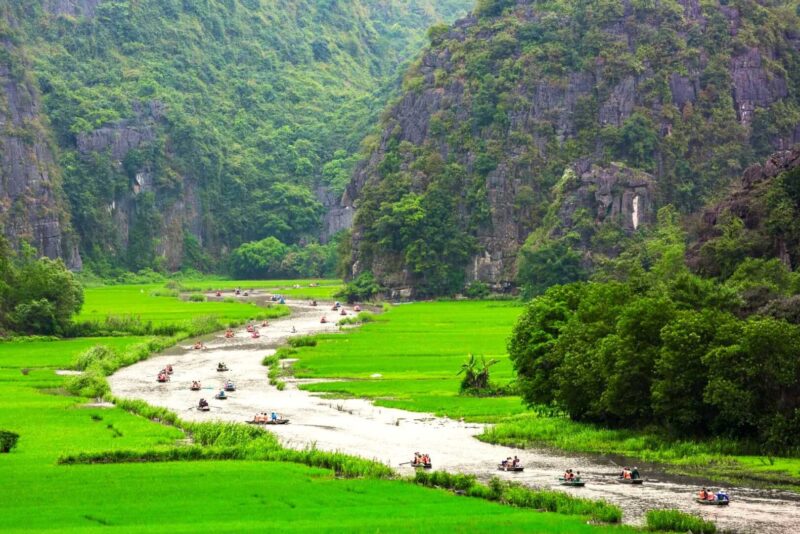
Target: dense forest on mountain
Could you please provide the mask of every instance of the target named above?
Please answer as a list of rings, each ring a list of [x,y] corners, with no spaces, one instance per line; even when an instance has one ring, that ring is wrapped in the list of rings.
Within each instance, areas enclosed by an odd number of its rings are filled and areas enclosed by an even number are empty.
[[[1,0],[0,32],[6,45],[2,59],[17,84],[28,83],[34,104],[23,127],[36,128],[36,139],[46,139],[51,146],[53,189],[62,182],[68,214],[60,216],[66,234],[70,220],[85,264],[102,273],[118,268],[136,270],[147,267],[221,269],[220,258],[242,243],[273,237],[288,245],[318,241],[327,203],[344,189],[362,141],[395,88],[400,67],[418,53],[430,24],[453,20],[471,6],[468,0],[382,0],[277,2],[270,0],[37,0],[29,2]],[[28,155],[30,166],[42,166],[41,149]],[[13,220],[5,230],[14,239]],[[24,136],[22,131],[5,132],[10,136]]]
[[[472,17],[431,29],[431,46],[406,74],[403,97],[384,115],[382,136],[371,141],[367,162],[358,168],[347,195],[358,208],[353,235],[353,261],[358,272],[371,271],[381,284],[391,289],[412,288],[419,295],[459,292],[473,279],[490,283],[498,290],[520,284],[540,293],[549,283],[585,279],[599,263],[620,253],[619,242],[653,221],[658,208],[671,203],[683,214],[695,213],[722,192],[751,163],[800,140],[800,20],[796,1],[598,0],[480,0]]]

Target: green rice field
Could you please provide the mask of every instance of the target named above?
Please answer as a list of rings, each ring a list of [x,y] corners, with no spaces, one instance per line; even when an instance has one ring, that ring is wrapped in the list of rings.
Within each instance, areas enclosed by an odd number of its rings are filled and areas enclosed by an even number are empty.
[[[169,450],[179,446],[186,435],[177,427],[161,425],[118,408],[92,405],[93,400],[69,395],[64,387],[67,379],[54,372],[71,364],[84,350],[101,343],[121,351],[154,338],[138,336],[0,342],[0,394],[4,399],[0,413],[0,429],[20,434],[18,445],[8,454],[0,454],[0,472],[5,483],[0,486],[0,532],[144,532],[225,532],[276,531],[352,532],[439,531],[468,532],[622,532],[632,530],[623,526],[590,526],[585,517],[536,512],[419,486],[406,481],[366,478],[340,479],[330,470],[293,463],[265,461],[179,461],[155,463],[64,465],[57,461],[64,456],[85,453],[105,454],[111,451]],[[251,305],[236,303],[183,302],[169,297],[151,297],[145,286],[116,286],[88,290],[85,309],[80,320],[104,320],[104,314],[135,314],[163,323],[191,321],[198,315],[220,314],[227,320],[246,319],[256,312]],[[412,377],[398,364],[385,370],[399,379]],[[364,360],[347,371],[369,370]],[[443,369],[436,379],[453,381]],[[426,355],[416,354],[423,373]],[[447,345],[446,339],[439,339],[441,350]],[[510,377],[506,363],[503,376]]]

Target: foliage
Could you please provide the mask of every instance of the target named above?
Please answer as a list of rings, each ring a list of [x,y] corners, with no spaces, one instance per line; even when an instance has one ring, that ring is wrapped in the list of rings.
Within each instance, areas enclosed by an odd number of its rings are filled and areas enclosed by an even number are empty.
[[[360,271],[374,271],[381,283],[393,287],[413,287],[422,295],[449,295],[453,283],[483,250],[477,245],[497,240],[510,247],[528,237],[516,265],[504,265],[506,281],[514,271],[529,296],[540,295],[548,286],[587,279],[589,267],[609,248],[616,254],[620,242],[631,237],[611,205],[605,215],[585,209],[601,196],[617,198],[620,190],[600,191],[602,184],[586,184],[563,205],[559,186],[565,168],[617,164],[653,174],[652,194],[647,201],[654,206],[674,205],[680,214],[695,212],[721,192],[748,164],[792,143],[794,126],[800,116],[800,77],[795,75],[800,56],[784,36],[798,25],[798,11],[784,1],[762,6],[750,0],[736,3],[737,30],[730,30],[728,6],[717,2],[700,3],[694,13],[683,10],[674,2],[636,2],[627,8],[613,2],[480,0],[476,3],[475,16],[445,31],[437,28],[424,58],[411,66],[405,77],[407,93],[383,115],[381,143],[372,143],[355,220],[353,263]],[[796,211],[778,194],[771,199],[771,239],[731,240],[715,252],[709,249],[708,269],[718,266],[729,276],[736,263],[714,259],[786,242],[795,265],[800,264]],[[786,91],[759,87],[771,96],[757,104],[752,125],[742,113],[742,89],[734,86],[746,51],[759,52],[764,78],[786,84]],[[439,216],[429,207],[444,190],[449,215]],[[425,258],[420,258],[419,242],[427,243]],[[774,239],[790,233],[789,240]],[[491,253],[501,250],[494,242]]]
[[[345,285],[345,287],[335,296],[343,298],[349,303],[368,301],[385,290],[377,282],[371,272],[363,272],[354,279]]]
[[[65,266],[61,260],[52,260],[48,258],[37,258],[33,249],[24,245],[20,253],[13,252],[4,237],[0,236],[0,331],[8,329],[23,333],[44,335],[63,334],[68,331],[73,315],[79,312],[83,304],[83,289],[77,279]]]
[[[129,269],[190,267],[202,270],[221,267],[219,256],[241,244],[272,236],[295,245],[318,233],[323,207],[314,191],[318,186],[340,195],[358,158],[359,143],[370,130],[382,106],[394,92],[398,70],[425,43],[425,31],[433,22],[451,21],[470,7],[468,0],[390,2],[321,2],[302,0],[287,7],[273,0],[206,0],[199,3],[176,0],[106,1],[82,14],[86,2],[63,4],[37,0],[5,6],[10,23],[3,27],[29,55],[42,96],[43,110],[61,154],[58,162],[83,258],[98,272],[121,267]],[[169,239],[180,255],[165,262],[157,245]],[[126,235],[116,223],[123,204],[129,208],[130,230]],[[98,131],[97,150],[78,149],[80,142]],[[172,217],[185,200],[187,217]],[[101,142],[108,137],[124,137],[123,143]],[[203,214],[191,221],[193,209]],[[133,189],[142,180],[141,192]]]
[[[648,510],[646,516],[647,528],[652,531],[673,532],[691,532],[697,534],[714,534],[716,531],[716,526],[712,522],[704,520],[693,515],[687,514],[678,510]]]
[[[444,471],[429,472],[417,470],[413,480],[418,484],[431,487],[439,487],[461,491],[468,496],[498,501],[520,508],[530,508],[563,514],[591,516],[594,520],[609,523],[620,523],[623,512],[617,507],[604,501],[593,501],[550,490],[536,490],[511,482],[505,482],[493,477],[489,485],[479,484],[474,476],[458,474],[454,475]]]
[[[0,430],[0,453],[8,453],[15,447],[17,442],[19,438],[18,434],[10,431],[4,430]]]
[[[489,296],[490,292],[490,289],[488,285],[480,281],[477,280],[470,283],[465,289],[464,294],[468,297],[474,299],[483,299]]]
[[[236,277],[248,279],[260,279],[286,277],[295,278],[325,277],[334,274],[337,258],[338,243],[334,242],[324,245],[311,243],[304,246],[292,245],[286,245],[274,237],[269,237],[260,241],[245,243],[233,251],[230,260],[232,274]]]
[[[712,435],[756,439],[766,451],[786,453],[800,447],[796,431],[800,422],[800,368],[794,356],[800,349],[800,327],[775,318],[752,315],[744,295],[754,284],[789,290],[790,274],[779,262],[745,261],[727,285],[691,274],[683,263],[684,251],[674,220],[665,212],[651,238],[606,267],[607,280],[553,287],[530,303],[517,324],[509,343],[509,354],[518,373],[523,396],[529,404],[556,404],[574,419],[628,427],[650,425],[680,436]]]
[[[499,360],[493,359],[487,361],[485,356],[481,356],[479,362],[474,354],[470,354],[466,362],[462,363],[461,367],[457,374],[464,374],[460,387],[460,392],[479,395],[490,388],[489,368],[499,362]]]

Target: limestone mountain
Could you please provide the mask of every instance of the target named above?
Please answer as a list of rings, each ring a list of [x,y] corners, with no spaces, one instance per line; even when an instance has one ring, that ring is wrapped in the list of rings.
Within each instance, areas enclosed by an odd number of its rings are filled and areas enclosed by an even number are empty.
[[[471,0],[300,0],[286,3],[273,0],[0,0],[0,28],[4,52],[0,58],[3,131],[0,198],[0,220],[11,240],[27,239],[48,255],[77,257],[77,250],[94,270],[186,267],[215,268],[226,253],[243,242],[273,237],[290,244],[317,240],[326,224],[328,234],[349,223],[347,210],[326,221],[327,205],[342,192],[354,165],[360,141],[376,123],[378,114],[395,90],[402,65],[417,55],[429,26],[465,14]]]
[[[595,255],[614,254],[615,243],[654,217],[655,209],[671,202],[683,213],[694,213],[753,162],[800,141],[800,24],[797,1],[599,0],[479,0],[474,13],[449,27],[439,26],[431,32],[431,45],[405,76],[403,97],[385,113],[381,135],[371,140],[369,157],[357,169],[343,202],[357,208],[353,237],[353,274],[370,271],[382,285],[393,289],[412,288],[420,295],[459,291],[472,279],[502,287],[532,281],[519,279],[538,264],[564,269],[564,282],[591,265]]]

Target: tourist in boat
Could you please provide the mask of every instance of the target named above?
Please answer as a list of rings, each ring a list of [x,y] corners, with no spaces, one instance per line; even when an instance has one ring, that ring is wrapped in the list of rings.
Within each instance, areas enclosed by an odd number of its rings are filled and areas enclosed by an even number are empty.
[[[631,475],[631,479],[635,480],[640,479],[640,474],[638,470],[638,467],[634,466],[630,473]]]
[[[729,501],[729,497],[727,493],[723,490],[721,489],[717,492],[716,497],[716,501],[722,501],[726,502]]]
[[[512,467],[518,467],[520,464],[520,459],[516,456],[514,456],[512,463]]]
[[[202,397],[199,401],[199,405],[198,403],[199,408],[204,408],[209,406],[208,402],[203,398]]]
[[[232,338],[234,337],[234,333],[232,329],[228,328],[226,331],[225,336],[227,338]]]
[[[709,493],[705,487],[703,487],[698,494],[698,499],[703,500],[707,500],[709,495]]]
[[[168,364],[165,369],[168,375],[169,374],[173,374],[173,368],[171,364]]]
[[[361,307],[358,305],[357,304],[354,308],[355,313],[356,312],[360,312],[361,311]]]
[[[217,368],[220,371],[228,370],[224,362],[219,362]]]
[[[277,413],[273,411],[270,416],[271,420],[274,422],[278,420],[279,418],[278,414]]]
[[[217,297],[221,297],[222,296],[221,291],[216,291],[216,295]]]
[[[297,331],[294,325],[292,327],[292,333],[296,333]]]
[[[427,465],[426,466],[431,464],[430,456],[426,453],[422,455],[422,461],[423,465]]]
[[[418,465],[422,463],[422,458],[419,452],[415,452],[414,454],[414,458],[412,464],[414,465]]]
[[[200,384],[201,383],[197,381],[193,381],[191,387],[191,389],[195,389],[196,390],[201,388]]]
[[[256,330],[254,330],[251,335],[252,338],[256,339],[260,338],[260,333]]]
[[[196,350],[203,349],[204,347],[203,343],[201,341],[197,341],[194,345],[194,349]]]
[[[269,325],[268,321],[263,319],[261,327],[262,326],[263,327],[268,327]]]
[[[326,317],[324,316],[323,316],[320,321],[321,324],[326,324],[328,321]]]
[[[310,304],[310,305],[315,307],[316,305],[317,307],[317,302],[316,300],[312,300]]]
[[[343,307],[340,312],[340,315],[343,316],[347,315],[347,313],[345,309]]]
[[[508,467],[510,462],[512,461],[511,457],[509,457],[501,461],[501,467],[505,468],[504,469]]]
[[[217,395],[218,398],[222,399],[226,398],[226,394],[223,388]]]

